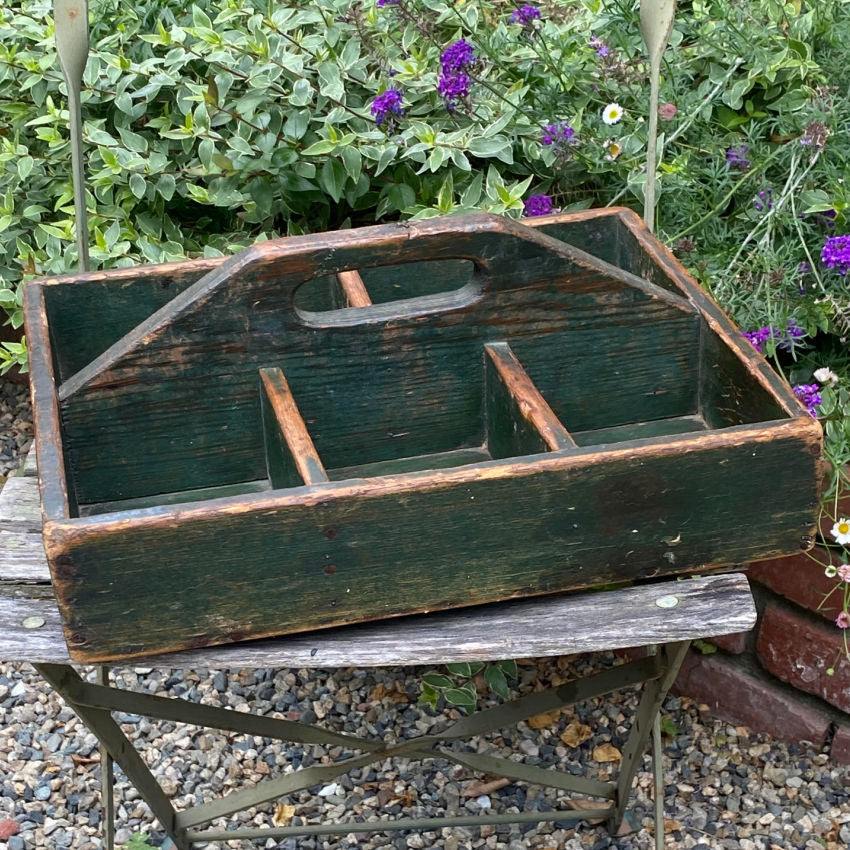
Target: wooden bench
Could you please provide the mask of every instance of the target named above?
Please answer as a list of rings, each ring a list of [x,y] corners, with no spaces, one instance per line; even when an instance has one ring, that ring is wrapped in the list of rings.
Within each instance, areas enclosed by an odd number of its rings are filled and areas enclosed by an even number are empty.
[[[392,746],[286,720],[248,714],[110,687],[107,668],[101,668],[100,684],[87,683],[72,666],[63,637],[41,541],[41,521],[35,464],[31,455],[21,476],[9,478],[0,496],[0,659],[30,662],[79,715],[105,748],[104,769],[105,848],[114,847],[111,759],[118,763],[179,850],[204,842],[277,838],[288,836],[603,818],[611,831],[621,824],[634,778],[665,697],[692,639],[747,630],[755,623],[755,610],[744,574],[715,575],[662,582],[609,591],[547,597],[321,631],[310,634],[145,657],[144,666],[187,669],[194,668],[397,666],[551,656],[644,646],[659,647],[646,657],[461,718],[437,734],[410,739]],[[210,821],[334,779],[347,772],[395,755],[415,758],[441,757],[474,771],[572,792],[599,802],[594,808],[571,808],[567,797],[558,811],[455,816],[229,830],[202,828]],[[304,768],[186,810],[177,811],[111,714],[112,710],[293,742],[343,746],[360,754],[323,765]],[[441,745],[504,728],[537,714],[642,683],[643,693],[623,755],[618,781],[608,783],[484,755],[452,752]],[[659,736],[656,730],[653,764],[656,786],[656,842],[663,840],[663,800]]]

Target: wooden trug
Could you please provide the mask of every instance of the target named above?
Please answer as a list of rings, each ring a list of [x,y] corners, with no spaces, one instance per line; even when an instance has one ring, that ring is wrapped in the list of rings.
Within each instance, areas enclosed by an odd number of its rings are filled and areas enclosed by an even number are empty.
[[[25,310],[31,349],[45,545],[71,656],[81,662],[129,657],[662,575],[702,571],[795,551],[814,525],[821,446],[821,429],[723,313],[628,210],[602,210],[535,220],[530,226],[483,214],[276,240],[227,259],[46,279],[27,285]],[[102,298],[96,326],[85,310]],[[79,321],[92,333],[80,343]]]

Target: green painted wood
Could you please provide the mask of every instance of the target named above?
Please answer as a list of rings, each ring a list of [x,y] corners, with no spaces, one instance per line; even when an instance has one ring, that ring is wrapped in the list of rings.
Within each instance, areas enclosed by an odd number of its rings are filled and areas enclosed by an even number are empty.
[[[507,458],[572,448],[577,445],[531,382],[522,366],[506,343],[497,342],[485,345],[487,444],[492,458]]]
[[[704,570],[793,551],[811,530],[817,503],[819,433],[802,420],[708,434],[684,434],[641,445],[623,444],[606,452],[587,447],[570,454],[553,453],[532,463],[491,461],[476,467],[319,486],[184,507],[176,523],[167,507],[48,524],[45,529],[48,553],[62,553],[62,579],[56,586],[71,653],[78,660],[93,660],[236,640],[631,579]]]
[[[700,411],[709,427],[718,428],[750,422],[777,419],[787,415],[778,400],[771,394],[766,386],[752,380],[749,375],[744,361],[738,357],[714,334],[704,333],[701,349],[702,365],[700,372]],[[753,360],[762,359],[753,348],[750,355]],[[798,403],[800,411],[805,409]]]
[[[493,458],[507,458],[515,456],[532,455],[551,451],[539,430],[521,413],[517,399],[506,385],[491,356],[485,356],[486,416],[487,430],[486,435],[488,450]],[[488,355],[496,345],[499,353],[506,356],[510,350],[505,343],[495,343],[484,347]]]
[[[112,502],[95,503],[82,506],[79,512],[81,516],[91,516],[119,511],[133,510],[166,505],[172,505],[267,492],[272,489],[268,478],[255,481],[163,494],[157,494],[141,498]]]
[[[538,231],[485,216],[269,242],[225,263],[182,294],[62,387],[61,402],[65,439],[79,502],[90,503],[253,480],[266,474],[256,374],[260,367],[282,367],[325,467],[351,466],[482,445],[484,433],[482,345],[491,340],[517,341],[517,355],[567,428],[586,429],[695,411],[695,352],[698,318],[684,300],[630,276]],[[321,320],[293,309],[292,296],[304,278],[346,267],[417,258],[431,254],[471,256],[481,265],[474,283],[447,295],[321,314]],[[616,386],[600,406],[599,396]],[[156,467],[142,459],[156,456]]]
[[[626,441],[709,430],[706,423],[699,415],[689,415],[645,422],[640,422],[589,431],[578,432],[571,435],[579,446],[613,444]]]
[[[185,263],[146,266],[46,279],[42,281],[45,298],[45,305],[51,332],[51,347],[58,380],[64,382],[139,324],[210,270],[220,264],[222,260],[204,260]]]
[[[431,454],[348,467],[343,467],[327,470],[329,480],[338,481],[355,478],[366,478],[430,470],[447,469],[461,466],[478,464],[493,459],[486,447],[474,447],[472,448]]]

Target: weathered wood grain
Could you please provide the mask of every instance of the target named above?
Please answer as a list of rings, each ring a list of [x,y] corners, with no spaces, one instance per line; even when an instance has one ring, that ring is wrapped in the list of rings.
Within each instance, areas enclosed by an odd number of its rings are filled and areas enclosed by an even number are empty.
[[[54,367],[54,357],[50,342],[50,333],[44,295],[44,286],[34,281],[25,285],[23,305],[29,354],[30,381],[36,439],[38,444],[40,499],[44,516],[52,518],[68,517],[77,513],[76,489],[72,485],[58,402],[58,390]]]
[[[820,433],[815,423],[791,421],[621,444],[602,452],[592,447],[507,462],[492,461],[473,467],[327,484],[182,507],[177,524],[167,507],[47,524],[47,551],[63,558],[62,577],[54,577],[73,655],[82,661],[255,637],[626,580],[698,571],[794,551],[813,529]],[[120,584],[121,595],[108,592]]]
[[[327,469],[470,447],[483,443],[481,344],[491,341],[516,341],[516,354],[568,429],[574,426],[557,409],[561,400],[580,429],[692,413],[695,406],[694,356],[699,321],[685,300],[620,271],[538,231],[498,219],[472,217],[293,239],[263,245],[218,267],[63,385],[60,391],[65,437],[80,503],[106,501],[256,479],[265,475],[256,381],[259,367],[282,366]],[[473,282],[455,293],[304,317],[292,308],[293,292],[303,279],[328,274],[352,264],[389,263],[448,253],[467,255],[480,265]],[[602,409],[596,399],[610,388],[607,405]],[[156,456],[156,467],[141,459]]]
[[[43,583],[51,580],[42,541],[40,520],[33,527],[12,527],[0,518],[0,584],[20,582],[25,583]]]
[[[269,479],[273,488],[283,488],[308,484],[319,484],[329,480],[282,370],[278,368],[260,369],[260,377],[263,393],[263,417]]]
[[[487,606],[444,614],[410,617],[389,622],[328,630],[308,635],[146,657],[146,665],[172,669],[198,668],[388,666],[423,665],[569,654],[663,643],[745,631],[754,626],[756,614],[745,575],[730,574],[659,583],[601,593],[587,593]],[[0,658],[6,661],[70,663],[57,610],[52,600],[13,599],[0,593]],[[22,624],[27,617],[42,617],[46,624],[38,629],[25,629]],[[672,609],[657,606],[658,598],[673,595],[678,601]]]
[[[3,529],[28,530],[35,530],[40,533],[42,520],[40,500],[38,490],[31,477],[17,476],[13,475],[8,478],[0,491],[0,521]]]
[[[360,275],[356,270],[348,270],[337,273],[337,277],[345,295],[346,302],[346,306],[351,307],[366,307],[371,305],[372,301]]]
[[[492,458],[504,458],[574,448],[576,443],[554,414],[506,343],[490,343],[485,345],[487,401],[487,444]]]

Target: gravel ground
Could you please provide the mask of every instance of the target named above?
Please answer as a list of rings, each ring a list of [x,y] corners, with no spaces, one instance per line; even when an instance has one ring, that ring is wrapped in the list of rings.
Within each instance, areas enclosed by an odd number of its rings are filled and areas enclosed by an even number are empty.
[[[788,746],[711,718],[689,699],[670,697],[665,704],[665,805],[668,848],[741,850],[803,848],[838,850],[850,846],[850,772],[803,744]],[[100,849],[98,797],[100,770],[96,740],[28,665],[0,664],[0,845],[12,850],[35,848]],[[417,705],[421,670],[216,670],[162,671],[136,666],[115,671],[120,686],[253,712],[318,723],[332,729],[392,742],[442,729],[458,712],[442,705],[434,712]],[[399,758],[362,769],[331,783],[215,824],[270,826],[275,815],[292,823],[367,818],[512,811],[563,807],[559,794],[514,782],[488,791],[476,777],[446,761],[409,762]],[[243,784],[338,758],[339,748],[282,744],[257,737],[210,733],[199,728],[119,714],[116,719],[132,735],[165,790],[179,808],[209,800]],[[328,837],[226,843],[232,847],[339,850],[343,848],[479,848],[571,850],[634,849],[653,847],[651,781],[647,755],[638,774],[629,815],[631,832],[612,839],[598,825],[564,823],[437,830],[421,833],[340,834]],[[618,768],[616,757],[625,740],[637,700],[633,691],[611,699],[591,701],[504,732],[456,744],[459,749],[504,756],[604,780]],[[31,432],[25,391],[1,384],[0,395],[0,475],[5,475],[26,448]],[[520,662],[515,693],[524,693],[620,662],[612,654]],[[138,794],[117,770],[119,845],[140,831],[154,847],[165,838]],[[581,742],[584,724],[595,732]]]

